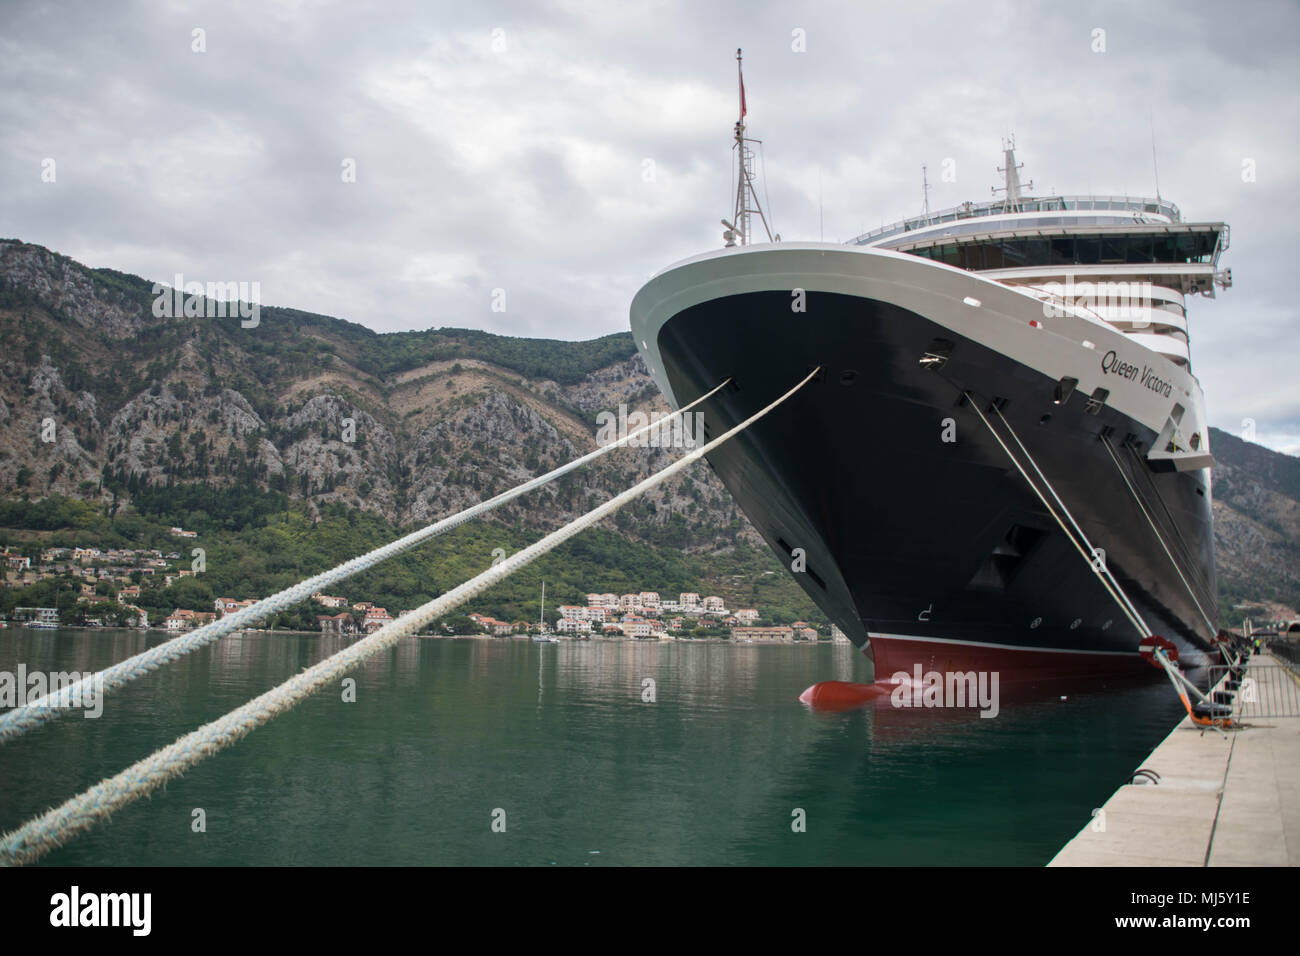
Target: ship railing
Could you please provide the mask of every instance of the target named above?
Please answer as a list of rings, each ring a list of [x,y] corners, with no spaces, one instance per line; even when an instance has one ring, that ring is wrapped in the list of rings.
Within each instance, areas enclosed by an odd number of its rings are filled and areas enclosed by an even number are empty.
[[[1055,211],[1122,211],[1162,215],[1174,222],[1181,222],[1181,210],[1174,204],[1158,198],[1120,196],[1074,196],[1023,197],[1016,203],[1008,204],[1005,199],[979,203],[968,203],[884,225],[855,237],[848,244],[865,244],[887,236],[913,231],[948,222],[995,215]]]
[[[1239,721],[1260,718],[1300,717],[1300,676],[1272,654],[1255,654],[1244,666],[1216,665],[1209,668],[1209,686],[1213,688],[1212,697],[1215,703],[1232,705],[1234,719]]]

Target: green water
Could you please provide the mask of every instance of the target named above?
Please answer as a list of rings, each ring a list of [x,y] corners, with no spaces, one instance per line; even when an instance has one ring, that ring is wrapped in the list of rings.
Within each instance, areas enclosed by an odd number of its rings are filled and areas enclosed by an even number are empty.
[[[850,646],[600,643],[410,639],[356,672],[356,702],[343,702],[341,691],[320,694],[43,860],[56,865],[362,865],[986,864],[1044,865],[1175,725],[1182,708],[1164,679],[1006,700],[997,719],[980,719],[975,711],[907,711],[878,706],[839,713],[813,713],[796,701],[801,690],[822,679],[871,679],[869,663]],[[0,829],[11,828],[280,682],[349,642],[317,635],[235,635],[106,697],[100,719],[72,713],[0,748]],[[11,629],[0,631],[0,671],[96,670],[160,642],[161,635]],[[192,832],[195,807],[206,813],[206,832]],[[645,678],[654,680],[654,702],[643,701]],[[807,829],[794,833],[795,810],[802,810]]]

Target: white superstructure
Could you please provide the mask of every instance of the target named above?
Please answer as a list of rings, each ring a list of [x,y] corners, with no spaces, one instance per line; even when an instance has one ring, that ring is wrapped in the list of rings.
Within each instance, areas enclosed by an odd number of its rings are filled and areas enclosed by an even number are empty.
[[[972,271],[1033,294],[1044,301],[1048,318],[1070,308],[1095,316],[1182,368],[1191,368],[1186,301],[1188,294],[1214,295],[1216,287],[1231,286],[1231,270],[1218,271],[1218,258],[1229,246],[1229,229],[1223,222],[1185,223],[1177,206],[1158,197],[1076,196],[1029,197],[1022,195],[1013,141],[1004,144],[1004,198],[984,203],[969,203],[888,225],[854,238],[850,244],[909,253]]]

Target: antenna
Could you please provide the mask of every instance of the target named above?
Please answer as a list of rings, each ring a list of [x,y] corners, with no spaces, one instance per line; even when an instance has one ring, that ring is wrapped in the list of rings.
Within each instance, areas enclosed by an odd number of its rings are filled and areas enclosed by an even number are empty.
[[[1003,207],[1005,212],[1019,212],[1022,185],[1019,180],[1018,170],[1023,168],[1023,163],[1017,165],[1015,161],[1015,146],[1014,133],[1009,138],[1003,141],[1004,159],[1006,167],[998,167],[997,171],[1005,174],[1005,183],[1003,187],[994,187],[992,191],[995,196],[997,191],[1006,191],[1006,200]],[[1030,180],[1023,188],[1032,189],[1034,184]]]
[[[1156,194],[1157,201],[1161,200],[1158,172],[1158,166],[1156,152],[1156,142],[1154,128],[1153,109],[1149,109],[1149,119],[1150,125],[1153,160],[1153,169],[1155,178]]]
[[[736,54],[739,90],[739,117],[734,127],[735,148],[737,159],[737,174],[734,210],[728,229],[722,233],[726,247],[750,244],[752,217],[757,216],[763,227],[769,242],[774,240],[758,198],[754,184],[754,153],[751,144],[762,145],[761,141],[745,137],[747,108],[743,79],[742,50],[738,48]]]
[[[824,241],[824,213],[823,196],[822,171],[819,166],[819,241]]]
[[[930,187],[928,183],[927,170],[927,166],[922,163],[923,183],[923,216],[928,217],[929,213],[928,192]]]

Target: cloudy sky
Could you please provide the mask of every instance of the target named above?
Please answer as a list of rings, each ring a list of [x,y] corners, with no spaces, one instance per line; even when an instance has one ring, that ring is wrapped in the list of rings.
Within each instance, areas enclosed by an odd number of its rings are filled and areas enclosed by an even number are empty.
[[[1300,453],[1300,294],[1292,290],[1300,197],[1300,7],[1293,2],[943,3],[380,3],[373,7],[304,1],[279,3],[4,3],[0,8],[0,235],[42,244],[83,262],[159,279],[260,282],[262,302],[337,315],[382,332],[456,325],[526,336],[579,339],[627,329],[627,306],[642,282],[668,262],[721,245],[719,219],[730,213],[730,132],[737,113],[734,49],[744,47],[750,132],[763,140],[770,214],[784,238],[839,240],[921,210],[920,164],[929,164],[932,208],[990,198],[1003,136],[1013,131],[1035,192],[1153,195],[1152,126],[1161,192],[1193,220],[1229,221],[1234,289],[1189,303],[1194,368],[1206,389],[1212,423],[1240,434],[1250,418],[1262,443]],[[505,312],[492,310],[494,288],[505,290]]]

